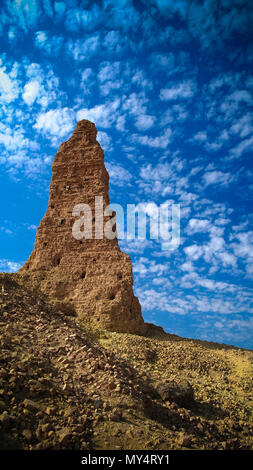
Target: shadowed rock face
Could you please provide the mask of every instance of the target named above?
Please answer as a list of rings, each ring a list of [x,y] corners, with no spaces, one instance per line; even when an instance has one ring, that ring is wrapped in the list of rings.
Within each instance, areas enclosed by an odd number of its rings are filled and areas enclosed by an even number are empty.
[[[71,305],[78,315],[87,317],[91,322],[102,328],[114,331],[144,334],[146,329],[142,316],[140,303],[133,293],[132,285],[133,281],[130,256],[120,251],[117,238],[109,240],[103,235],[101,239],[95,239],[95,196],[103,196],[103,209],[109,204],[109,176],[104,164],[104,153],[96,139],[97,131],[95,125],[91,121],[83,120],[78,123],[71,138],[60,146],[52,165],[52,178],[50,186],[48,209],[38,228],[34,249],[28,260],[19,272],[26,281],[39,288],[53,298]],[[92,209],[92,227],[93,235],[92,239],[75,239],[72,234],[72,227],[77,218],[72,215],[73,207],[78,204],[88,204]],[[109,216],[104,218],[104,223],[108,222]]]

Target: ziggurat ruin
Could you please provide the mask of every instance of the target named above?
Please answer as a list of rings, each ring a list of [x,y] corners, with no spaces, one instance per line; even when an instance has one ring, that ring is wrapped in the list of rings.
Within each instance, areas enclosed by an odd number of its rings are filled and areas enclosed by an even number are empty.
[[[83,120],[78,123],[70,139],[62,144],[55,156],[52,166],[52,178],[50,187],[48,208],[37,230],[35,245],[34,249],[26,263],[19,272],[27,283],[39,288],[44,293],[64,304],[65,308],[87,318],[99,327],[113,331],[140,334],[145,334],[147,326],[142,317],[140,304],[137,297],[133,293],[133,280],[131,260],[129,255],[121,251],[119,247],[117,237],[111,240],[102,235],[102,239],[96,239],[94,235],[96,222],[95,217],[95,196],[103,196],[103,209],[109,205],[109,176],[104,164],[104,152],[96,139],[97,131],[95,125],[87,120]],[[92,227],[93,235],[91,239],[76,239],[72,234],[72,228],[77,218],[72,215],[73,209],[77,204],[88,204],[92,209]],[[110,220],[109,215],[104,222]]]

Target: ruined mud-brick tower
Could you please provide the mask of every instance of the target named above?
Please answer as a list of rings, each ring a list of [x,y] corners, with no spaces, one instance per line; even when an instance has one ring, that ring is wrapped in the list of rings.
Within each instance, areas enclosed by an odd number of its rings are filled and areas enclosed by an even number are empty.
[[[50,188],[48,209],[37,230],[35,245],[34,249],[25,265],[20,269],[19,273],[27,283],[39,288],[50,297],[72,306],[78,315],[83,316],[99,327],[114,331],[141,334],[145,334],[145,324],[142,317],[140,303],[133,293],[133,286],[132,268],[130,257],[119,249],[117,237],[109,241],[103,234],[101,239],[95,239],[94,234],[96,221],[94,212],[95,204],[95,196],[103,196],[104,209],[109,203],[109,176],[104,164],[104,153],[96,139],[97,131],[95,125],[87,120],[83,120],[78,123],[70,139],[61,145],[54,159],[52,166],[52,177]],[[93,235],[92,239],[75,239],[72,233],[72,227],[77,218],[72,215],[73,207],[78,204],[88,204],[92,209],[92,225]]]

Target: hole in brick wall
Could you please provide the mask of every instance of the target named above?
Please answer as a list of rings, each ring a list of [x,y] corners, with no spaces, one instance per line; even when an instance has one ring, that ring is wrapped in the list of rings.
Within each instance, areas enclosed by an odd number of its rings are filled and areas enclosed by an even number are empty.
[[[26,269],[29,269],[29,263],[26,267]]]
[[[112,294],[109,296],[109,300],[114,300],[115,299],[115,295],[113,294]]]
[[[43,245],[45,248],[47,246],[47,242],[44,242]]]
[[[119,281],[121,278],[122,280],[122,276],[123,277],[121,273],[119,273],[118,276]]]
[[[51,208],[54,209],[55,205],[54,207],[54,204],[51,204]]]
[[[96,262],[96,258],[93,258],[93,262]]]
[[[82,244],[82,240],[80,240],[79,243]]]
[[[62,218],[58,220],[58,224],[60,225],[64,225],[65,221],[65,219],[62,219]]]
[[[84,279],[86,275],[86,273],[84,270],[81,274],[81,279]]]
[[[61,258],[59,257],[54,257],[53,261],[52,262],[53,266],[58,266],[60,264]]]

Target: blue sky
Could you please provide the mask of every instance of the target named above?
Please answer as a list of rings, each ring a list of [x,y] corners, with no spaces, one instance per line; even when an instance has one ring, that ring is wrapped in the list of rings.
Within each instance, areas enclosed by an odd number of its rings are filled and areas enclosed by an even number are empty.
[[[131,255],[134,269],[135,291],[140,299],[145,320],[162,325],[167,331],[184,336],[227,343],[249,348],[253,347],[252,287],[253,267],[252,195],[253,93],[253,2],[240,0],[152,0],[56,1],[50,0],[36,1],[1,1],[0,26],[0,150],[1,177],[0,266],[1,271],[15,271],[25,262],[33,247],[37,227],[47,208],[52,159],[60,143],[70,137],[77,120],[84,118],[94,121],[99,132],[98,139],[105,151],[106,165],[110,175],[110,202],[123,204],[176,203],[181,205],[181,244],[177,250],[164,253],[158,240],[120,241],[121,247]]]

